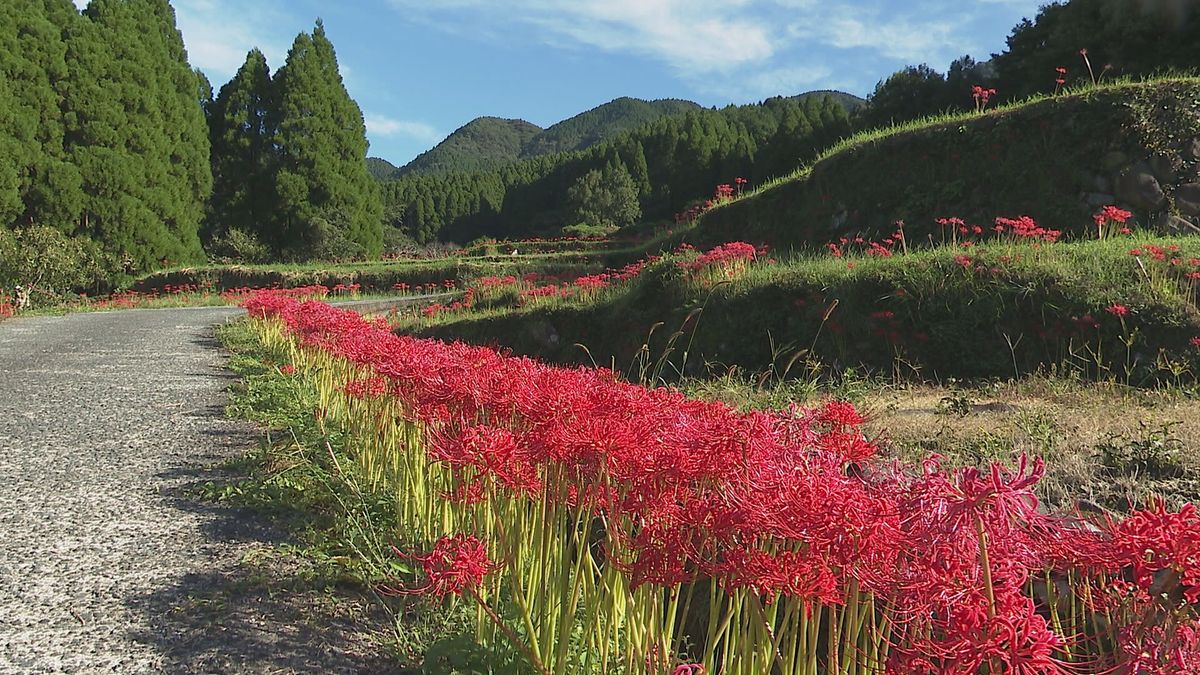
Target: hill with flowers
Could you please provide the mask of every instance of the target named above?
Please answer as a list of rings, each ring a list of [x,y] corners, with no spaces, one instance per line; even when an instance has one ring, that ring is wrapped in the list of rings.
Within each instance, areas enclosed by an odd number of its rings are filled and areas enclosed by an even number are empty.
[[[710,245],[734,238],[786,247],[818,247],[844,236],[888,234],[900,220],[910,241],[942,240],[938,218],[959,218],[991,228],[996,217],[1029,216],[1047,228],[1068,230],[1088,221],[1105,205],[1116,205],[1134,213],[1133,223],[1145,229],[1175,234],[1200,232],[1200,79],[1178,78],[1136,83],[1114,83],[1008,105],[997,109],[943,116],[860,134],[838,144],[795,173],[703,214],[690,241]]]

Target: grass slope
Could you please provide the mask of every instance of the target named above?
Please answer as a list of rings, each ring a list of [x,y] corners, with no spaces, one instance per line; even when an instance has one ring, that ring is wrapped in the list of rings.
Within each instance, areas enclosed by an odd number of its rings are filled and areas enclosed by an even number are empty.
[[[1200,78],[1178,78],[1139,83],[1114,83],[1067,95],[1039,98],[979,114],[960,113],[862,133],[834,146],[811,165],[705,214],[691,238],[706,244],[738,239],[796,247],[818,246],[846,233],[878,234],[890,231],[894,221],[905,220],[911,242],[933,235],[935,218],[957,216],[986,225],[996,216],[1029,215],[1052,228],[1086,222],[1095,209],[1080,198],[1085,194],[1115,193],[1109,173],[1158,152],[1169,156],[1176,177],[1162,186],[1170,202],[1175,185],[1200,179],[1200,157],[1189,154],[1192,139],[1200,139]],[[1134,209],[1141,226],[1151,225],[1169,208]]]
[[[1126,238],[1037,247],[1024,244],[995,244],[964,257],[962,248],[942,247],[889,258],[800,257],[775,264],[757,264],[727,281],[684,273],[669,261],[656,265],[630,284],[608,289],[592,298],[518,308],[496,307],[455,319],[454,315],[417,324],[421,335],[503,346],[558,362],[610,364],[635,376],[669,352],[663,372],[704,373],[706,361],[771,376],[811,374],[820,377],[853,368],[915,380],[1018,377],[1033,372],[1064,368],[1086,377],[1145,384],[1171,378],[1168,363],[1176,363],[1182,380],[1200,373],[1200,351],[1188,344],[1200,332],[1195,283],[1151,264],[1144,271],[1128,251],[1142,241]],[[1178,245],[1183,259],[1200,256],[1200,240],[1157,240],[1163,246]],[[1123,319],[1105,310],[1116,302],[1131,310]]]

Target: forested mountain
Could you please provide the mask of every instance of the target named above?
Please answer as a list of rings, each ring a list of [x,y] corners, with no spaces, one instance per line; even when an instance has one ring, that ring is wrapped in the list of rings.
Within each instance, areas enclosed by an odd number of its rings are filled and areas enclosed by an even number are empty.
[[[648,101],[627,97],[622,97],[553,125],[528,141],[521,151],[522,159],[557,153],[583,150],[625,132],[635,129],[664,116],[678,115],[701,108],[698,104],[688,101],[667,99]]]
[[[455,131],[435,147],[423,153],[394,173],[393,178],[415,173],[438,173],[488,170],[521,160],[552,154],[582,150],[665,116],[682,114],[701,107],[689,101],[671,100],[646,101],[627,97],[621,97],[544,129],[525,120],[479,117]]]
[[[385,179],[393,177],[398,168],[390,162],[384,159],[376,157],[367,157],[367,168],[371,175],[377,179]]]
[[[540,127],[523,120],[491,117],[481,117],[473,120],[451,134],[434,148],[423,153],[397,171],[395,176],[413,173],[432,173],[489,169],[518,159],[526,143],[542,131]]]
[[[664,116],[639,128],[580,151],[541,156],[489,170],[407,175],[384,184],[385,209],[390,223],[422,243],[438,239],[465,242],[480,236],[509,236],[555,232],[575,218],[566,195],[585,174],[610,167],[626,171],[637,185],[641,211],[646,218],[664,218],[711,193],[714,186],[740,176],[755,182],[790,171],[851,131],[849,110],[830,96],[771,98],[759,104],[713,110],[697,108],[682,115]]]

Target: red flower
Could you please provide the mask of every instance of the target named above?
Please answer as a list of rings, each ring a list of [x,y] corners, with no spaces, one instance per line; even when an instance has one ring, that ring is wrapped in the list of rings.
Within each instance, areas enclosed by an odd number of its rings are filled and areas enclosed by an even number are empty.
[[[280,373],[286,376],[292,376],[296,371],[296,367],[292,364],[286,364],[280,368]]]
[[[1128,315],[1129,311],[1128,307],[1119,303],[1114,303],[1108,307],[1106,311],[1115,316],[1122,317]]]
[[[440,598],[452,594],[460,596],[467,592],[472,592],[481,585],[486,575],[495,570],[497,566],[489,559],[485,544],[472,535],[458,535],[451,537],[443,537],[438,540],[431,551],[424,555],[405,555],[397,550],[396,554],[419,561],[427,578],[427,584],[421,587],[404,591],[391,590],[393,593],[430,595]]]

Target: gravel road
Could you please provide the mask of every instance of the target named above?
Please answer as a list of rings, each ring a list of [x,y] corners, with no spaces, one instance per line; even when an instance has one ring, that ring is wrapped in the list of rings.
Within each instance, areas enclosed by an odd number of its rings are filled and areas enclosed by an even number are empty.
[[[189,489],[216,476],[220,461],[243,454],[260,436],[252,426],[224,419],[225,391],[230,382],[212,327],[241,313],[228,307],[174,310],[145,310],[17,319],[0,322],[0,673],[65,672],[378,672],[387,668],[373,656],[381,650],[365,637],[362,615],[318,592],[273,584],[268,563],[282,535],[252,515],[197,501]]]

